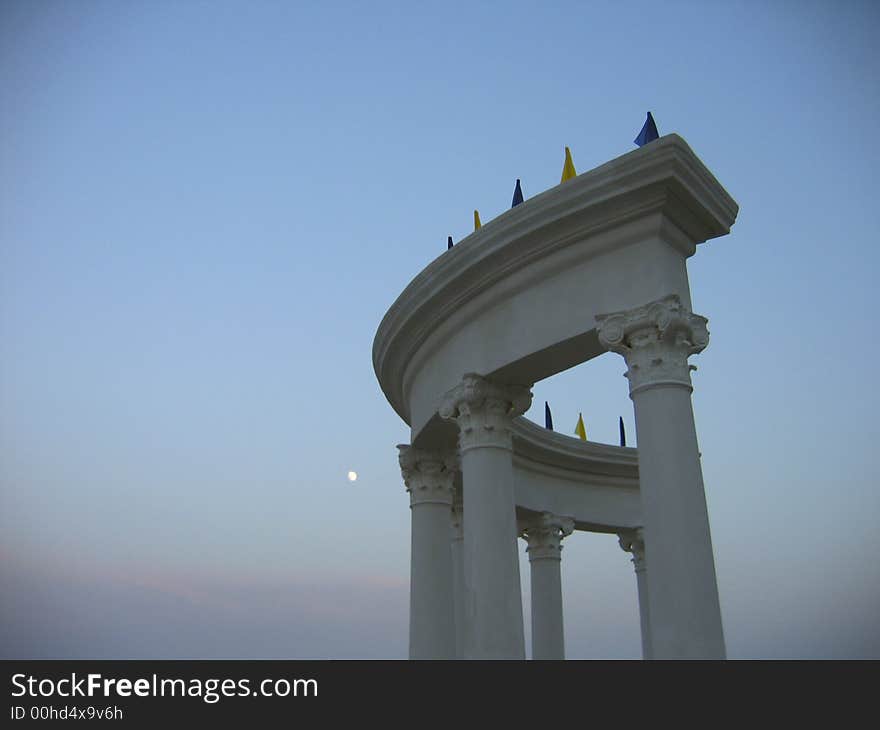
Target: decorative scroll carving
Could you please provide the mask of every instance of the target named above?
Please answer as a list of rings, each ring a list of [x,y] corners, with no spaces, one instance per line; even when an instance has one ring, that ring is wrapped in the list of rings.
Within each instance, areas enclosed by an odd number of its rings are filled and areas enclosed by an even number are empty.
[[[644,571],[646,567],[645,554],[645,546],[643,532],[642,528],[637,528],[633,530],[623,531],[618,534],[620,547],[626,552],[631,553],[635,571],[638,573]]]
[[[549,512],[544,512],[534,518],[520,523],[520,537],[524,538],[528,545],[527,550],[530,560],[543,559],[559,559],[562,547],[561,543],[564,538],[572,533],[574,529],[574,522],[572,518],[555,515]]]
[[[532,397],[530,386],[498,385],[476,374],[470,373],[464,376],[461,382],[444,396],[439,412],[441,418],[457,421],[460,430],[459,441],[461,450],[484,446],[493,446],[512,449],[510,430],[511,419],[524,413],[530,406]]]
[[[629,379],[631,396],[643,389],[665,385],[677,385],[692,390],[690,371],[697,368],[687,362],[689,356],[700,352],[708,345],[709,335],[706,318],[691,312],[684,307],[676,294],[635,309],[597,316],[599,341],[604,347],[623,356],[629,366],[625,376]]]
[[[427,503],[437,503],[452,506],[453,500],[453,483],[458,461],[454,454],[430,452],[414,448],[408,445],[398,445],[401,471],[406,488],[410,495],[411,506]]]

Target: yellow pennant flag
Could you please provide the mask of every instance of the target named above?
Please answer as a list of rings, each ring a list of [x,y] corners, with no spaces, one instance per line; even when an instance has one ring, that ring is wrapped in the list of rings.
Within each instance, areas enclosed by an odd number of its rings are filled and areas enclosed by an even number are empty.
[[[478,231],[481,227],[481,223],[479,214],[478,210],[474,210],[474,231]]]
[[[579,413],[579,417],[574,433],[579,436],[581,440],[585,441],[587,440],[584,422],[583,421],[582,414]]]
[[[561,179],[561,183],[571,179],[577,176],[569,147],[565,146],[565,159]]]

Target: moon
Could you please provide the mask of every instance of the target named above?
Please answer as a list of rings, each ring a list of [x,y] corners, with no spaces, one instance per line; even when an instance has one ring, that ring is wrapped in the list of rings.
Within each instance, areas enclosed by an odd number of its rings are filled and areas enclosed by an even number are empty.
[[[348,481],[352,482],[356,481],[358,477],[357,472],[353,471],[349,471],[347,475]]]

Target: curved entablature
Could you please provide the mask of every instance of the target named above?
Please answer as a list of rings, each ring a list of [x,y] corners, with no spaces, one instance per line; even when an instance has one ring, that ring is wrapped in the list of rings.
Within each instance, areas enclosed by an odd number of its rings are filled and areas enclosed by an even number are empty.
[[[725,658],[725,649],[693,408],[690,358],[708,345],[707,319],[692,309],[686,262],[700,242],[728,233],[739,208],[681,138],[671,134],[543,193],[496,218],[426,267],[402,293],[381,322],[373,347],[374,368],[386,397],[411,428],[411,444],[401,446],[401,468],[410,496],[412,523],[410,614],[410,656],[416,658],[521,659],[525,657],[517,534],[526,541],[532,585],[533,657],[564,657],[560,560],[563,539],[575,529],[618,534],[621,549],[632,553],[639,594],[644,656],[652,658]],[[639,449],[589,443],[558,434],[525,420],[534,383],[606,352],[615,352],[624,359]]]
[[[685,261],[700,242],[728,233],[738,211],[737,205],[679,135],[670,134],[530,199],[494,219],[432,262],[411,282],[389,310],[374,337],[373,367],[389,402],[412,429],[412,443],[425,448],[454,444],[455,427],[435,417],[440,397],[470,371],[503,383],[529,385],[599,355],[603,351],[596,334],[595,315],[633,308],[675,293],[687,307],[691,306]]]
[[[578,439],[542,427],[523,417],[517,417],[510,422],[514,456],[535,465],[543,464],[549,467],[580,473],[596,479],[607,478],[620,481],[628,486],[638,486],[638,452],[636,448],[617,446]]]
[[[512,424],[515,503],[519,512],[548,512],[573,518],[576,529],[597,532],[615,532],[643,525],[639,492],[638,458],[636,449],[582,441],[544,429],[524,418],[515,418]]]

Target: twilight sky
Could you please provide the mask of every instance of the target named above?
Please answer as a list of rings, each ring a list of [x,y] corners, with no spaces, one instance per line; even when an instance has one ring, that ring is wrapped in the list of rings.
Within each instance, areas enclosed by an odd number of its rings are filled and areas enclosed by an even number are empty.
[[[703,245],[688,263],[695,311],[709,318],[712,340],[696,363],[694,398],[729,657],[880,657],[880,495],[876,454],[880,400],[872,374],[880,357],[872,282],[880,265],[876,193],[880,8],[872,2],[428,3],[4,1],[0,7],[0,648],[2,657],[404,657],[407,643],[409,512],[394,449],[409,433],[382,396],[371,367],[371,342],[382,316],[404,286],[454,238],[470,233],[475,206],[485,222],[507,209],[517,176],[527,198],[558,182],[566,144],[580,173],[628,151],[650,108],[662,133],[680,133],[741,206],[732,235]],[[639,656],[637,601],[633,568],[613,537],[578,534],[567,540],[562,562],[567,652],[571,658]],[[634,429],[621,357],[610,355],[536,385],[531,418],[539,422],[548,399],[559,431],[571,432],[582,410],[590,439],[615,443],[618,414]],[[529,572],[521,544],[525,607]]]

